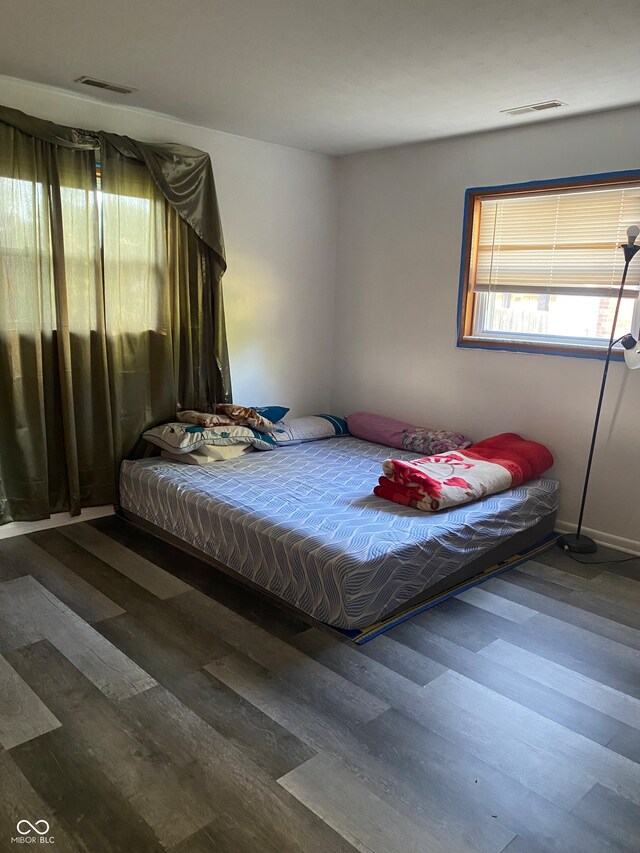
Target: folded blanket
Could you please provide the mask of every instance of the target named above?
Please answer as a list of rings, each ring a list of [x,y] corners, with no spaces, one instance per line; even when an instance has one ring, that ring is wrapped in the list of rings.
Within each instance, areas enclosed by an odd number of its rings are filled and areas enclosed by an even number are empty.
[[[269,433],[275,430],[275,424],[264,417],[252,408],[230,403],[216,404],[215,409],[216,414],[221,414],[230,418],[235,424],[244,425],[264,433]]]
[[[188,423],[207,428],[234,424],[246,426],[264,433],[269,433],[275,430],[275,424],[270,421],[254,409],[233,404],[215,404],[215,412],[201,412],[193,410],[184,410],[177,413],[176,417],[179,422]]]
[[[233,419],[223,414],[208,413],[191,410],[184,410],[177,412],[176,417],[178,422],[188,423],[208,428],[223,425],[230,425],[234,423]]]
[[[469,502],[512,487],[539,476],[553,464],[553,456],[543,445],[529,441],[514,433],[505,433],[482,441],[463,451],[455,451],[407,461],[390,459],[383,463],[384,476],[373,491],[378,496],[426,511],[434,511]]]
[[[373,489],[376,495],[403,505],[418,508],[417,505],[425,501],[425,495],[417,488],[413,489],[397,484],[385,477],[380,477],[378,486]],[[431,507],[426,507],[427,511]]]

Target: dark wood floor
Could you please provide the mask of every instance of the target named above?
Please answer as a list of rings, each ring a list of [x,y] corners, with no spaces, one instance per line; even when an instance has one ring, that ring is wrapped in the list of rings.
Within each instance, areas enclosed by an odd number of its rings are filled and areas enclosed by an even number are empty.
[[[452,853],[465,850],[498,853],[640,851],[640,561],[584,567],[555,550],[409,621],[360,648],[308,625],[186,556],[111,518],[0,541],[0,850],[15,849],[19,821],[48,822],[58,853],[144,853],[169,849],[175,853]]]

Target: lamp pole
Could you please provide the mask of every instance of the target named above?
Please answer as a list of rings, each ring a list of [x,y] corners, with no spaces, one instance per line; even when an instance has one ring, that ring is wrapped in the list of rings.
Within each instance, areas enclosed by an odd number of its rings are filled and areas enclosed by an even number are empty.
[[[630,226],[627,231],[628,243],[620,246],[624,251],[625,262],[613,318],[610,337],[605,360],[595,418],[585,475],[576,534],[564,534],[557,541],[557,545],[564,550],[572,553],[585,554],[596,553],[597,545],[593,539],[582,534],[582,525],[596,441],[612,351],[615,344],[630,336],[625,336],[615,339],[615,335],[621,303],[624,292],[629,265],[640,248],[635,242],[640,233],[640,229],[636,226]]]

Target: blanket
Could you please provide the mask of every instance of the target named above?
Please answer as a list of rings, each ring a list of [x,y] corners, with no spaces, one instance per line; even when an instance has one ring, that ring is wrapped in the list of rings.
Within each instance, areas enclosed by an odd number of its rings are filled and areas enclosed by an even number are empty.
[[[215,404],[215,412],[201,412],[193,410],[183,410],[178,412],[176,416],[178,422],[188,423],[207,428],[234,424],[246,426],[264,433],[274,432],[276,425],[252,408],[233,404]]]
[[[553,456],[543,445],[524,439],[515,433],[505,433],[484,440],[462,451],[454,451],[406,461],[390,459],[383,463],[383,475],[374,490],[376,495],[401,504],[426,511],[435,511],[470,502],[515,486],[539,476],[553,465]]]

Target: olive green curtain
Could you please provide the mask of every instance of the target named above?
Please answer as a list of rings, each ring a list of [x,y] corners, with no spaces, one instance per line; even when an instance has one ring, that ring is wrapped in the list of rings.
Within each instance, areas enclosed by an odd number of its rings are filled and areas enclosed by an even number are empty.
[[[37,519],[69,507],[76,511],[85,503],[101,504],[113,501],[115,495],[107,375],[95,160],[93,152],[55,147],[0,123],[0,496],[2,521]]]
[[[230,382],[220,279],[223,273],[216,255],[162,196],[144,163],[124,155],[105,139],[100,151],[105,314],[115,453],[117,460],[142,450],[138,440],[144,428],[174,418],[177,408],[209,409],[214,403],[230,399]]]
[[[206,177],[208,156],[189,148],[169,169],[172,146],[156,146],[155,174],[140,151],[145,147],[126,138],[64,128],[0,107],[0,521],[34,520],[65,509],[77,514],[81,507],[114,502],[117,498],[117,472],[122,458],[141,453],[140,433],[149,426],[174,417],[177,407],[204,408],[231,398],[221,284],[226,263],[213,182]],[[169,173],[169,189],[180,185],[176,174],[182,169],[189,175],[189,158],[195,161],[195,175],[183,182],[182,204],[171,203],[161,184]],[[213,190],[213,211],[202,217],[200,208]],[[100,161],[101,187],[97,187],[96,162]],[[189,184],[198,200],[187,202]]]
[[[168,313],[171,322],[172,348],[179,404],[183,408],[208,409],[214,402],[231,401],[231,384],[219,256],[185,222],[173,208],[166,205],[167,262],[170,290]],[[210,369],[204,372],[198,368],[203,364],[210,365]]]
[[[171,143],[152,143],[136,141],[128,137],[100,131],[91,131],[69,127],[28,115],[18,110],[0,105],[0,121],[35,138],[59,147],[81,150],[98,150],[106,141],[123,156],[145,163],[157,186],[167,201],[216,255],[221,276],[226,269],[225,252],[214,179],[209,155],[192,147]]]

